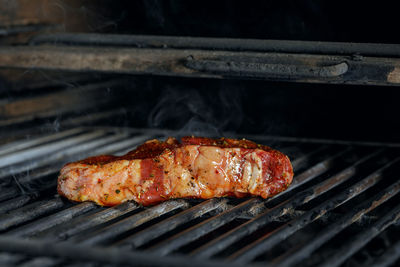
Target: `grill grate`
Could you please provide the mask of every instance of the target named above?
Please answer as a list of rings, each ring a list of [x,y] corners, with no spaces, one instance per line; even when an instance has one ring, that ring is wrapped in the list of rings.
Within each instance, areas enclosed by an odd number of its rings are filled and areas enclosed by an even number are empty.
[[[293,183],[288,190],[270,199],[212,199],[203,201],[182,199],[171,200],[152,207],[144,208],[131,201],[112,208],[104,208],[91,203],[72,203],[57,196],[55,189],[57,174],[63,163],[98,154],[122,154],[148,139],[178,134],[174,132],[140,129],[94,127],[82,127],[46,135],[39,135],[27,140],[19,140],[0,146],[0,214],[0,265],[48,266],[89,263],[177,266],[190,264],[194,266],[232,266],[276,264],[290,267],[301,262],[304,266],[338,266],[344,264],[350,266],[370,264],[389,266],[399,260],[398,223],[400,216],[400,182],[395,175],[400,165],[400,153],[398,144],[370,144],[296,139],[266,136],[250,136],[252,140],[278,148],[291,157],[296,175]],[[386,240],[378,253],[371,253],[371,247],[382,238]]]

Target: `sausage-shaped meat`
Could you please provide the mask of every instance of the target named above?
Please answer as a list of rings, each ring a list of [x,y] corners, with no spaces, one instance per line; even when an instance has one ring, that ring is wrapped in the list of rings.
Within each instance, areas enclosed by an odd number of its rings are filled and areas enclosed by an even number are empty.
[[[291,183],[293,176],[293,170],[289,158],[282,153],[265,146],[246,140],[240,140],[224,138],[214,139],[199,137],[184,137],[181,142],[172,137],[163,142],[156,140],[150,140],[123,156],[115,156],[105,155],[88,158],[84,160],[67,164],[62,168],[58,180],[58,193],[74,201],[93,201],[104,206],[113,206],[129,200],[133,200],[143,205],[150,205],[174,198],[196,198],[207,199],[215,197],[233,196],[240,197],[251,196],[270,197],[286,189]]]

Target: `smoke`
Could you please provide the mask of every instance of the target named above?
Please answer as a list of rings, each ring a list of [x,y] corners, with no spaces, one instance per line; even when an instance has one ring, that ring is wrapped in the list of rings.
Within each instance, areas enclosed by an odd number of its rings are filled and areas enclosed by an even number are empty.
[[[57,22],[61,27],[59,30],[63,32],[78,32],[87,31],[92,32],[113,31],[117,29],[119,24],[126,16],[126,11],[123,10],[116,15],[110,11],[114,10],[107,5],[101,4],[96,1],[78,1],[56,0],[46,2],[41,7],[40,13],[48,20]]]
[[[84,13],[88,29],[93,32],[102,31],[106,29],[110,29],[114,30],[118,28],[118,23],[123,20],[126,16],[126,12],[124,11],[121,12],[119,17],[117,18],[112,18],[114,19],[109,18],[105,15],[101,14],[104,12],[99,12],[99,10],[95,9],[91,9],[90,7],[86,6],[82,6],[79,8],[79,12]]]
[[[219,88],[213,89],[199,90],[198,88],[194,89],[173,88],[169,87],[168,89],[162,90],[157,103],[151,111],[148,117],[148,126],[152,128],[165,128],[179,130],[178,135],[217,136],[222,136],[224,131],[234,131],[238,129],[242,122],[243,116],[241,98],[241,90]]]
[[[13,180],[22,194],[25,194],[26,192],[26,191],[19,181],[17,177],[14,175],[12,175]],[[29,176],[29,169],[27,172],[27,176]]]

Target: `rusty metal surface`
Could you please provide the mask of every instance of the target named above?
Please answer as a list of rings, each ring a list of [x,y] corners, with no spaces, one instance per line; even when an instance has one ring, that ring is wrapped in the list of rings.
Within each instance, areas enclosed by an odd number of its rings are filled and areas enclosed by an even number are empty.
[[[40,46],[30,47],[23,46],[19,47],[3,47],[0,51],[0,68],[14,68],[60,70],[81,72],[86,71],[93,71],[115,73],[142,74],[191,77],[260,79],[270,80],[300,82],[376,85],[398,85],[400,81],[400,59],[394,58],[362,57],[322,55],[275,53],[242,52],[211,50],[194,50],[135,48],[95,47],[75,46]]]

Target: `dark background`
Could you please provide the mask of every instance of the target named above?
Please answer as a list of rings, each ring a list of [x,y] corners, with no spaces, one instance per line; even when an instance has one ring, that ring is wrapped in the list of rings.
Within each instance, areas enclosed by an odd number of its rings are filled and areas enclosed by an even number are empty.
[[[395,1],[339,1],[309,0],[297,1],[293,0],[237,1],[224,0],[214,1],[206,0],[198,1],[170,0],[159,0],[123,1],[95,1],[95,12],[103,14],[92,25],[98,25],[97,29],[102,31],[141,34],[171,35],[246,38],[330,41],[399,43],[400,36],[396,33],[399,25],[399,11]],[[93,7],[88,5],[87,9],[91,11]],[[105,3],[99,6],[100,2]]]
[[[400,92],[398,87],[334,85],[270,82],[251,80],[196,79],[148,76],[136,76],[130,87],[124,92],[122,106],[126,106],[128,111],[123,124],[134,127],[152,127],[184,130],[198,134],[220,135],[225,131],[276,135],[394,142],[400,142],[399,111]],[[65,31],[74,31],[73,15],[78,14],[86,27],[86,31],[105,33],[213,37],[353,42],[400,43],[399,25],[399,10],[393,1],[327,1],[320,0],[234,1],[134,0],[66,1],[58,0],[47,5],[60,8]]]
[[[249,133],[361,140],[400,141],[400,135],[398,118],[399,112],[399,88],[394,87],[277,83],[261,81],[220,80],[141,77],[138,85],[142,99],[133,105],[134,122],[144,126],[194,130],[193,132],[227,130]],[[354,1],[292,1],[288,0],[274,1],[153,1],[113,1],[108,7],[106,18],[116,23],[103,28],[102,32],[186,36],[200,36],[246,38],[326,41],[357,42],[399,43],[400,35],[396,33],[399,25],[399,13],[395,5],[382,1],[370,3]]]

